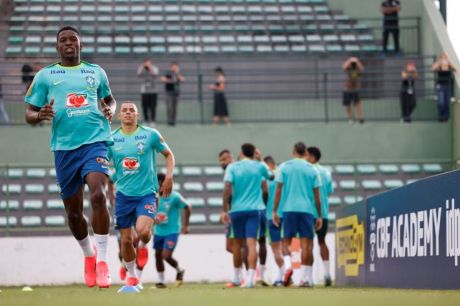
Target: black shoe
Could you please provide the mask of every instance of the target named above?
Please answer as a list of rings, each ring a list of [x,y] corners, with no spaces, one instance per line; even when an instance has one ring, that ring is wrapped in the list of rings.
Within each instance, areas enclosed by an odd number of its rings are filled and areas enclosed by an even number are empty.
[[[156,288],[163,289],[168,287],[163,283],[156,283],[155,286]]]
[[[332,281],[330,277],[326,277],[325,280],[325,287],[328,287],[332,285]]]
[[[176,277],[176,281],[183,281],[183,277],[185,273],[185,270],[183,269],[181,270],[178,272],[177,271]]]

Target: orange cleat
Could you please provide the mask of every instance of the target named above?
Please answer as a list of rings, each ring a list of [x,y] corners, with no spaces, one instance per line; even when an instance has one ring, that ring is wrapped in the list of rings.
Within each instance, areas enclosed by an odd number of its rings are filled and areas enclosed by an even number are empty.
[[[137,286],[139,283],[139,279],[135,277],[128,277],[126,281],[126,285],[129,286]]]
[[[146,247],[142,247],[137,248],[137,254],[136,263],[139,270],[141,270],[144,268],[148,261],[148,248]]]
[[[109,288],[111,284],[111,280],[107,263],[105,261],[101,261],[97,263],[96,268],[96,273],[97,277],[96,278],[96,282],[100,289],[101,288]]]
[[[126,278],[127,271],[126,270],[124,266],[122,265],[120,268],[119,272],[119,276],[121,280],[125,280]]]
[[[96,285],[96,250],[94,247],[94,251],[95,253],[93,256],[87,257],[84,258],[84,277],[86,285],[91,288],[95,286]]]
[[[292,284],[293,269],[291,268],[292,269],[288,269],[285,273],[283,282],[284,286],[288,287],[289,286]]]

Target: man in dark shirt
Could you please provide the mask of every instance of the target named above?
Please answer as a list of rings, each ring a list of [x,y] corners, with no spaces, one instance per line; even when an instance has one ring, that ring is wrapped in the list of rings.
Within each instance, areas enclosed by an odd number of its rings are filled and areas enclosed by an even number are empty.
[[[399,0],[387,0],[381,3],[381,11],[384,17],[383,24],[383,50],[386,54],[387,50],[388,40],[390,32],[393,36],[394,44],[394,52],[400,52],[399,43],[399,18],[398,13],[401,8]]]
[[[173,62],[170,69],[161,79],[165,86],[166,99],[167,113],[167,117],[168,125],[173,126],[175,125],[176,121],[178,99],[180,92],[180,83],[186,80],[180,72],[180,68],[178,63]]]

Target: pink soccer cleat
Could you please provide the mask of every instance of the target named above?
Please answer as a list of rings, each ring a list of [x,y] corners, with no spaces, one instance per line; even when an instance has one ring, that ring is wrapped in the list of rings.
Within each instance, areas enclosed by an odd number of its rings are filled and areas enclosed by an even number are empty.
[[[137,249],[137,256],[136,261],[137,267],[140,271],[141,270],[144,268],[148,261],[148,248],[146,247],[140,247],[138,248]]]
[[[94,252],[95,254],[93,256],[85,257],[84,260],[84,277],[86,285],[91,288],[95,286],[96,285],[96,250],[94,247]]]
[[[126,275],[127,273],[125,267],[122,265],[120,268],[119,272],[119,276],[121,280],[125,280],[126,279]]]
[[[284,286],[288,287],[289,286],[292,284],[293,269],[291,268],[292,269],[288,269],[285,273],[283,282]]]
[[[128,277],[126,281],[126,286],[137,286],[139,283],[139,279],[135,277]]]
[[[97,263],[96,268],[96,282],[100,289],[101,288],[109,288],[111,284],[111,280],[107,263],[105,261],[101,261]]]

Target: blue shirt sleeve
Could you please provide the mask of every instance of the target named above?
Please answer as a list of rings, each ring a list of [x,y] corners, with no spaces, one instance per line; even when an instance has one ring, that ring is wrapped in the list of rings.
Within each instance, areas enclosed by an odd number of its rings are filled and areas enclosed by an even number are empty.
[[[261,162],[260,161],[261,167],[261,173],[264,178],[268,180],[269,178],[270,180],[271,175],[267,165],[265,163]]]
[[[25,102],[40,108],[47,104],[50,101],[47,101],[48,91],[49,86],[48,85],[48,80],[46,79],[44,70],[40,70],[35,76],[33,81],[29,88],[25,97]]]
[[[102,99],[107,97],[111,95],[111,90],[110,90],[108,78],[105,71],[101,68],[100,69],[100,82],[99,86],[97,90],[98,99]]]
[[[169,147],[162,136],[158,131],[154,130],[153,129],[152,141],[153,139],[152,144],[153,149],[157,152],[162,152],[169,149]]]
[[[177,193],[176,201],[176,205],[181,208],[185,208],[190,206],[190,204],[188,204],[183,196],[179,193]]]
[[[327,190],[328,194],[330,194],[334,192],[334,190],[332,178],[331,174],[327,171],[326,170],[327,184]]]

